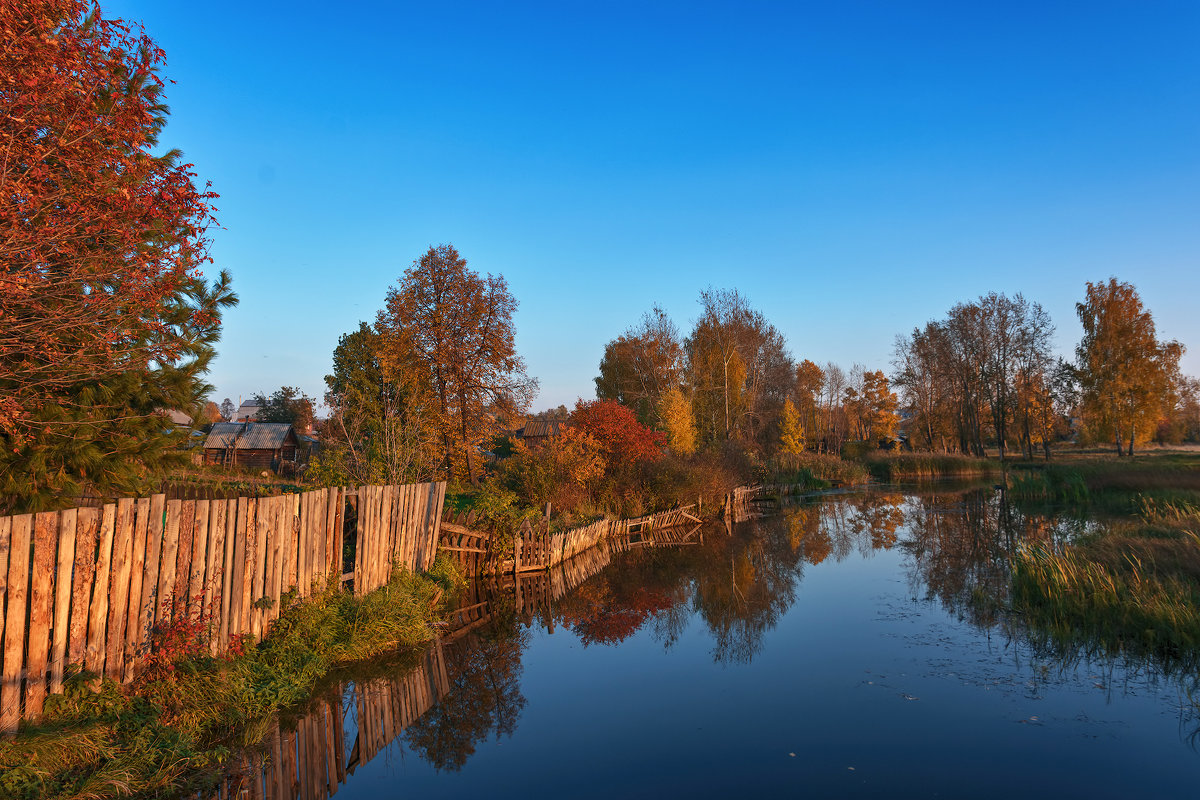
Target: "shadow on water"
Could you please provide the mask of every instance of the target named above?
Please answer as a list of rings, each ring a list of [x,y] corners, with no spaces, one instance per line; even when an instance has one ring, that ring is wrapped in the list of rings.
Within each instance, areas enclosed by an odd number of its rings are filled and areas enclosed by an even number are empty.
[[[476,583],[468,589],[434,645],[420,655],[356,666],[333,677],[308,705],[280,718],[259,749],[242,754],[214,798],[246,796],[266,800],[329,797],[369,761],[413,755],[440,772],[462,771],[482,743],[514,736],[527,702],[521,687],[524,657],[534,630],[568,629],[583,647],[614,647],[641,631],[670,651],[695,622],[702,626],[715,664],[748,665],[763,653],[771,632],[795,603],[807,569],[895,550],[910,599],[943,607],[957,620],[998,637],[1013,656],[1047,679],[1084,668],[1116,694],[1131,686],[1173,681],[1181,698],[1199,695],[1194,673],[1166,675],[1151,662],[1110,657],[1081,642],[1074,649],[1051,645],[1002,612],[1010,556],[1023,541],[1060,548],[1090,530],[1091,522],[1064,514],[1024,512],[1006,501],[1002,491],[940,487],[918,491],[905,486],[903,492],[883,490],[806,499],[784,506],[779,512],[725,528],[713,525],[686,533],[598,547],[549,572]],[[1181,738],[1195,748],[1200,733],[1195,704],[1181,699]]]

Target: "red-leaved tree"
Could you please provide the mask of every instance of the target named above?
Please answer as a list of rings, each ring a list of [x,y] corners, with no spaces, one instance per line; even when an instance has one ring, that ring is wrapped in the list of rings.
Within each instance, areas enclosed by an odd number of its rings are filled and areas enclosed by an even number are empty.
[[[178,164],[178,153],[153,154],[167,112],[161,101],[162,80],[155,74],[164,54],[148,37],[115,20],[105,20],[84,0],[0,0],[0,125],[4,126],[0,162],[0,421],[0,429],[13,432],[32,422],[31,412],[55,398],[56,391],[87,378],[105,378],[128,369],[130,360],[175,360],[184,346],[161,309],[184,288],[207,257],[205,230],[212,221],[209,203],[215,195],[196,188],[189,164]]]
[[[132,485],[123,478],[146,473],[173,445],[158,414],[165,408],[198,413],[206,385],[201,381],[219,335],[220,309],[236,302],[225,273],[210,287],[198,270],[209,259],[206,229],[213,223],[210,191],[196,187],[190,164],[181,163],[178,151],[155,152],[167,114],[158,70],[165,54],[142,32],[101,16],[98,8],[85,0],[0,0],[0,489],[6,497],[25,496],[14,507],[45,508],[47,497],[93,487]]]
[[[573,426],[591,436],[598,444],[610,469],[658,459],[662,454],[664,443],[663,434],[650,429],[640,423],[631,409],[614,400],[579,401],[570,417]]]

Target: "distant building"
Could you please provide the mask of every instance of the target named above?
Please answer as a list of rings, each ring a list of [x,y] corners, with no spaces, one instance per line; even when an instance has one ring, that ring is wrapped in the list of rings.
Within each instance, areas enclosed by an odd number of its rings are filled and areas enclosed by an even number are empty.
[[[184,427],[190,427],[192,423],[192,417],[180,410],[164,410],[160,412],[168,418],[175,426]]]
[[[227,422],[214,424],[203,445],[203,463],[211,465],[247,466],[258,469],[272,469],[276,471],[295,471],[300,441],[290,423]]]
[[[535,445],[547,442],[558,437],[563,429],[571,425],[567,420],[557,419],[530,419],[516,435],[528,445]]]
[[[251,400],[247,400],[239,406],[230,422],[253,422],[257,421],[258,415],[263,408]]]

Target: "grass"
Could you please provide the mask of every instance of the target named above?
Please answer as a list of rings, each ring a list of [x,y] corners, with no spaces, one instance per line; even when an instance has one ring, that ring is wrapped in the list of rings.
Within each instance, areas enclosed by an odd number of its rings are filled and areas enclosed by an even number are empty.
[[[273,713],[307,699],[316,685],[334,666],[429,642],[442,596],[454,596],[464,581],[453,563],[440,557],[427,574],[415,575],[398,569],[386,586],[361,598],[333,588],[285,610],[261,644],[231,658],[210,658],[200,646],[182,647],[180,659],[153,657],[132,685],[122,687],[108,680],[92,690],[92,675],[76,674],[66,682],[63,693],[48,699],[45,716],[34,726],[25,725],[14,740],[0,745],[0,796],[15,798],[95,798],[203,791],[237,748],[254,745],[262,738]]]
[[[849,485],[861,485],[869,482],[870,476],[866,468],[859,462],[843,459],[836,454],[806,453],[800,454],[780,454],[773,465],[768,478],[768,482],[802,484],[811,488],[826,488],[834,483]]]
[[[999,474],[1001,467],[998,462],[957,454],[920,453],[916,452],[875,452],[865,457],[864,462],[871,475],[881,481],[892,482],[949,478],[987,477]]]
[[[1194,454],[1168,453],[1134,459],[1082,458],[1009,473],[1008,497],[1023,503],[1053,502],[1077,507],[1081,512],[1117,514],[1098,531],[1056,553],[1039,547],[1020,549],[1012,561],[1011,605],[1031,626],[1060,644],[1086,639],[1109,652],[1149,654],[1165,666],[1196,663],[1200,650],[1200,459]]]
[[[1111,653],[1151,654],[1162,662],[1191,662],[1200,648],[1200,542],[1194,534],[1172,537],[1134,533],[1105,535],[1096,541],[1056,553],[1040,547],[1022,548],[1013,559],[1011,605],[1033,626],[1061,641],[1089,640]]]

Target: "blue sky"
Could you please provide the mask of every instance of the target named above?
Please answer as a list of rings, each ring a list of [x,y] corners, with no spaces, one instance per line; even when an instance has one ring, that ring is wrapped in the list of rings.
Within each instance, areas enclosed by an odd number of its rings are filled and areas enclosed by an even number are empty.
[[[1087,282],[1116,277],[1136,284],[1163,337],[1189,345],[1184,371],[1200,371],[1200,4],[1139,2],[537,3],[191,3],[101,0],[107,15],[141,22],[167,54],[171,117],[162,141],[178,148],[221,196],[212,254],[231,273],[242,304],[229,312],[211,379],[217,401],[294,384],[320,398],[338,336],[373,318],[389,286],[432,244],[452,242],[477,271],[503,274],[519,301],[517,345],[542,388],[536,409],[590,397],[603,346],[657,302],[686,333],[697,313],[697,293],[706,286],[738,288],[786,335],[793,357],[886,369],[895,337],[987,291],[1020,292],[1044,305],[1057,325],[1057,348],[1069,354],[1080,336],[1074,308]]]

